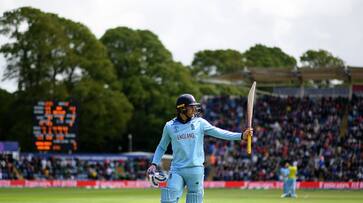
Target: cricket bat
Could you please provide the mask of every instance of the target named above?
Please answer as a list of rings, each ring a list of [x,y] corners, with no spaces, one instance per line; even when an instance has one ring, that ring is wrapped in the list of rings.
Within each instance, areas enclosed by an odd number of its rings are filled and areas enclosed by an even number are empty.
[[[254,101],[255,94],[256,82],[253,82],[253,84],[250,90],[249,89],[247,104],[247,126],[248,128],[252,128],[253,111]],[[250,154],[251,154],[252,150],[252,133],[249,133],[247,139],[247,153]]]

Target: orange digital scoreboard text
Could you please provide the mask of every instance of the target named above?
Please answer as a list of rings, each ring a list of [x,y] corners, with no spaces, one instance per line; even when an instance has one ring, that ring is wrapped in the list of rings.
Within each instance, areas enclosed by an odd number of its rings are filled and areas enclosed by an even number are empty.
[[[77,144],[76,140],[77,136],[77,107],[74,102],[64,101],[40,101],[34,106],[33,111],[34,119],[33,134],[35,142],[35,148],[39,151],[69,152],[77,150]]]

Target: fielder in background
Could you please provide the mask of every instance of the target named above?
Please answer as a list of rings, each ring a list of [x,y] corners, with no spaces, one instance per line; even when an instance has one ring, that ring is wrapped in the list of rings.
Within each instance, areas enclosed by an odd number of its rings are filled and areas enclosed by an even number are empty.
[[[288,192],[289,196],[296,198],[297,197],[296,192],[296,187],[297,171],[297,164],[296,160],[293,164],[293,166],[288,166],[289,173],[288,180]]]
[[[296,181],[297,175],[296,177],[297,171],[297,162],[294,162],[293,166],[290,165],[289,162],[286,162],[285,164],[285,168],[282,168],[280,171],[283,177],[284,184],[283,185],[283,195],[282,193],[281,197],[292,197],[296,198],[297,197],[296,192]],[[288,177],[284,177],[285,174]]]
[[[281,169],[280,168],[280,173],[282,178],[283,184],[283,194],[280,196],[283,197],[283,198],[288,196],[288,188],[289,188],[288,184],[289,168],[288,170],[289,164],[287,161]]]
[[[157,167],[160,163],[163,155],[167,149],[170,142],[172,146],[173,158],[171,165],[170,172],[166,187],[161,189],[161,203],[176,203],[182,195],[185,185],[187,188],[186,203],[202,203],[204,191],[203,185],[204,177],[204,150],[203,143],[205,134],[215,137],[227,140],[242,140],[242,134],[221,129],[211,125],[209,122],[199,116],[200,105],[191,94],[184,94],[179,96],[176,102],[176,117],[165,124],[160,142],[155,151],[151,166],[148,169],[147,174],[153,174],[157,171]],[[249,128],[243,132],[243,139],[246,139],[248,133],[252,133],[252,129]]]

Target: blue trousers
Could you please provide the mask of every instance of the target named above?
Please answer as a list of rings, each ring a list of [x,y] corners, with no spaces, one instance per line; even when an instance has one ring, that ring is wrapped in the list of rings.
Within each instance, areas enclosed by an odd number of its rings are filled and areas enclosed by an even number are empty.
[[[289,177],[288,182],[287,186],[288,184],[288,189],[287,189],[289,194],[292,195],[296,195],[296,179],[292,178],[290,178]]]
[[[287,178],[284,178],[283,181],[283,194],[287,194],[288,193],[289,185],[288,186],[289,183]]]
[[[185,185],[187,188],[187,192],[190,193],[204,193],[203,180],[204,182],[204,167],[191,167],[193,168],[173,169],[171,170],[167,183],[167,188],[176,191],[178,191],[178,199],[182,196]]]

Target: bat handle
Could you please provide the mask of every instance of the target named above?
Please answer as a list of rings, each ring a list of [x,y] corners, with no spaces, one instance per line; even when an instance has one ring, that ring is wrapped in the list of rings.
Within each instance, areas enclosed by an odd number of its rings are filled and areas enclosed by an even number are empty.
[[[249,132],[247,138],[247,153],[250,155],[252,151],[252,132]]]

